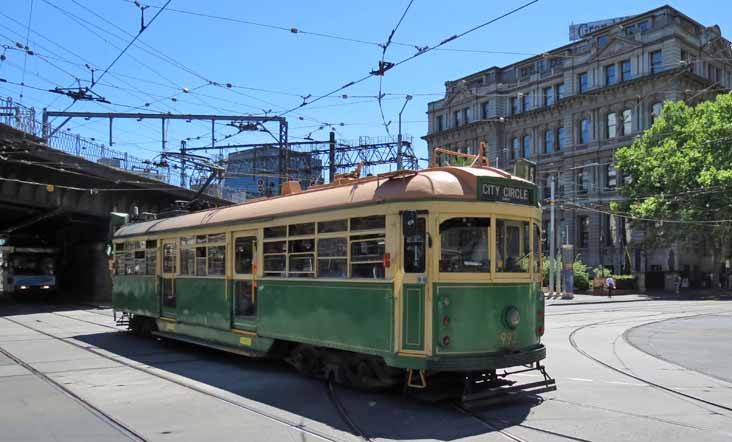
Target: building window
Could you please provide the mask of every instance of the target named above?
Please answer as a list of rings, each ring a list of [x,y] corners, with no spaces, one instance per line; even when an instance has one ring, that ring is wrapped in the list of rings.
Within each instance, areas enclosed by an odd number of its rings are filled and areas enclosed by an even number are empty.
[[[482,119],[487,119],[489,114],[489,101],[486,101],[481,104],[482,114]]]
[[[561,126],[557,128],[557,138],[556,136],[557,151],[560,151],[564,149],[566,145],[565,136],[565,128]]]
[[[609,38],[607,35],[603,35],[598,37],[597,38],[597,44],[599,49],[604,48],[607,44],[609,40]]]
[[[462,124],[462,112],[460,111],[455,111],[454,114],[454,127],[460,127]]]
[[[544,106],[548,107],[553,105],[554,103],[554,88],[552,87],[547,87],[543,89],[544,101]]]
[[[529,135],[525,135],[523,138],[523,158],[530,158],[531,156],[531,151],[532,137]]]
[[[437,116],[437,131],[443,131],[444,129],[444,120],[442,115],[438,115],[440,116]]]
[[[583,72],[585,73],[580,73],[577,78],[578,84],[578,90],[580,94],[589,90],[589,77],[587,72]]]
[[[650,21],[648,20],[644,20],[642,21],[637,23],[638,31],[643,32],[644,32],[650,29],[651,28]]]
[[[630,60],[624,60],[620,62],[620,66],[621,72],[620,71],[621,78],[620,76],[620,81],[626,81],[631,79],[632,78],[631,69],[631,64]]]
[[[650,121],[650,125],[652,126],[657,117],[661,114],[663,106],[661,102],[657,102],[652,104],[651,108]]]
[[[511,159],[514,160],[520,157],[520,145],[519,138],[515,136],[512,140]]]
[[[530,110],[531,106],[531,104],[530,95],[526,94],[525,93],[522,97],[522,106],[523,112],[526,112]]]
[[[589,246],[590,228],[590,221],[589,216],[583,215],[578,217],[577,221],[578,225],[578,244],[579,248],[586,248]]]
[[[547,129],[544,133],[544,153],[553,153],[554,149],[554,134],[553,129]]]
[[[582,168],[577,170],[575,178],[576,178],[576,183],[577,193],[581,195],[587,194],[589,190],[588,188],[589,180],[589,174],[587,168]]]
[[[579,144],[585,144],[590,142],[591,136],[591,126],[589,118],[584,118],[580,121],[579,140]]]
[[[606,190],[612,191],[616,189],[617,183],[617,172],[613,164],[608,164],[604,166],[605,186]]]
[[[601,242],[603,242],[605,246],[609,246],[610,247],[614,245],[612,230],[613,223],[611,220],[611,214],[603,214],[602,219],[603,231],[602,229],[603,234],[603,238],[601,238]]]
[[[617,113],[609,113],[607,116],[607,130],[606,135],[609,140],[617,136]]]
[[[663,62],[662,53],[661,49],[650,53],[650,73],[653,74],[660,72],[662,69]]]
[[[608,86],[613,85],[617,83],[616,66],[614,65],[609,65],[605,67],[605,77],[606,85]]]
[[[556,99],[559,100],[565,98],[565,87],[564,83],[561,83],[556,86]]]
[[[632,134],[633,130],[632,125],[633,127],[633,123],[632,110],[630,109],[626,109],[622,111],[623,125],[623,135],[628,135]]]
[[[511,108],[511,114],[514,115],[518,114],[520,112],[519,107],[519,102],[518,97],[512,97],[510,98]]]
[[[470,108],[464,108],[463,111],[463,119],[465,123],[466,124],[467,124],[471,123],[472,119],[472,109]]]

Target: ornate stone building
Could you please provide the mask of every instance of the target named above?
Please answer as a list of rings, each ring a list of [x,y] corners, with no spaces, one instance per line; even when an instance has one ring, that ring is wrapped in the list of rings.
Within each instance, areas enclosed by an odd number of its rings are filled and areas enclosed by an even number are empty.
[[[626,220],[609,214],[608,203],[620,198],[616,190],[625,177],[613,165],[613,153],[619,147],[631,144],[634,138],[650,126],[666,100],[684,100],[692,104],[726,91],[732,86],[732,52],[729,41],[723,38],[718,26],[705,27],[674,8],[663,6],[590,33],[580,40],[504,67],[492,67],[447,83],[445,97],[428,105],[429,128],[426,137],[430,152],[437,146],[472,154],[476,152],[480,142],[486,141],[492,164],[510,170],[517,158],[527,158],[537,163],[537,180],[544,200],[549,197],[549,176],[556,176],[559,209],[557,213],[557,244],[571,243],[589,266],[603,264],[619,272],[624,265],[634,272],[652,272],[651,280],[670,270],[710,271],[705,257],[685,250],[685,245],[675,244],[665,249],[649,251],[642,247],[642,231],[631,229]],[[548,205],[545,201],[545,229],[548,233]]]

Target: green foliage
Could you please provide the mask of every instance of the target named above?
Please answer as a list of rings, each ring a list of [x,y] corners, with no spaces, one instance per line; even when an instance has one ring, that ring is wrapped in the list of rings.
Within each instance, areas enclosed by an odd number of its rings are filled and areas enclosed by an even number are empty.
[[[601,277],[606,278],[612,274],[611,270],[602,266],[598,266],[592,269],[592,274],[596,277]]]
[[[706,101],[691,108],[683,102],[666,102],[661,114],[647,131],[630,146],[619,149],[615,154],[616,164],[623,174],[632,178],[619,189],[626,198],[627,202],[611,205],[612,210],[626,212],[633,217],[654,220],[685,221],[689,223],[649,222],[639,221],[648,231],[650,245],[665,244],[671,241],[703,235],[714,244],[729,243],[731,223],[725,223],[702,226],[699,222],[723,219],[732,219],[732,94],[719,94],[714,101]]]
[[[574,280],[574,288],[577,290],[586,290],[590,288],[590,281],[586,265],[579,260],[575,260],[573,263]]]

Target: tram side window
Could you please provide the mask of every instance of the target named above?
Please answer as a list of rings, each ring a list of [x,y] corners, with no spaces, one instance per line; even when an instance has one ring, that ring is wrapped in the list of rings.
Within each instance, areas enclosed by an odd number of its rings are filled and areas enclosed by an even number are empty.
[[[195,237],[190,237],[182,237],[180,240],[181,247],[180,256],[180,275],[195,275]]]
[[[315,277],[315,238],[310,239],[304,239],[290,240],[288,243],[288,276],[293,277]]]
[[[134,274],[139,275],[145,275],[146,269],[146,260],[145,256],[147,251],[143,248],[134,251]],[[143,244],[144,247],[144,241]]]
[[[385,242],[384,233],[379,234],[361,235],[351,235],[350,240],[351,266],[351,278],[357,278],[380,279],[385,279],[384,259],[385,249]]]
[[[125,260],[124,243],[115,243],[115,275],[125,275]]]
[[[353,231],[373,230],[385,229],[385,215],[375,215],[366,217],[352,218],[350,220],[350,229],[353,233]]]
[[[318,230],[317,228],[319,234],[325,233],[346,232],[348,229],[348,219],[340,219],[342,220],[337,220],[321,222],[318,223]]]
[[[467,218],[461,217],[445,220],[440,225],[441,250],[439,266],[441,272],[452,273],[490,273],[489,240],[490,218]]]
[[[136,247],[136,243],[133,241],[127,241],[124,247],[125,251],[124,260],[125,264],[124,269],[124,274],[129,275],[135,274],[135,258],[134,254]]]
[[[529,223],[524,221],[516,221],[499,219],[496,223],[496,246],[497,260],[496,271],[508,273],[528,273],[530,265]]]
[[[196,276],[207,276],[207,247],[204,245],[207,243],[207,239],[206,235],[199,235],[196,237],[195,260],[195,272]]]
[[[263,244],[263,271],[265,276],[286,277],[286,263],[287,241],[270,241]]]
[[[157,240],[147,240],[145,243],[145,261],[146,265],[145,274],[148,275],[156,275],[157,257]]]
[[[426,266],[425,241],[426,233],[426,224],[424,218],[416,218],[415,223],[415,230],[413,235],[405,235],[404,240],[404,271],[407,273],[424,273]]]
[[[348,239],[345,237],[338,237],[336,238],[324,238],[318,239],[317,248],[318,258],[317,265],[318,271],[317,276],[331,278],[347,278],[347,272]]]
[[[165,243],[163,246],[163,272],[168,274],[172,273],[176,273],[176,244],[172,243]]]
[[[235,272],[239,274],[249,274],[253,273],[253,262],[256,237],[240,237],[235,239]]]

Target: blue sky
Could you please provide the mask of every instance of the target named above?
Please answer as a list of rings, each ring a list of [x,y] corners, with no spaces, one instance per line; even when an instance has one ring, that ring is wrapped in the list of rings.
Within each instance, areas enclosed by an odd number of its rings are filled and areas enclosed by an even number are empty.
[[[257,2],[229,0],[174,0],[93,90],[114,104],[77,102],[72,111],[130,111],[130,106],[166,112],[197,113],[258,114],[271,109],[273,114],[302,104],[304,96],[318,97],[375,69],[382,53],[379,46],[280,30],[268,25],[340,36],[370,42],[384,42],[410,0],[356,2],[332,0]],[[604,2],[541,0],[527,8],[443,47],[450,50],[430,52],[386,73],[382,85],[384,113],[392,134],[396,134],[396,121],[406,93],[414,96],[403,113],[403,133],[414,136],[418,156],[426,157],[426,144],[418,138],[427,132],[426,103],[442,96],[445,82],[494,65],[505,65],[568,43],[569,24],[639,13],[663,5],[658,2],[622,0]],[[0,42],[4,45],[24,44],[30,15],[29,45],[36,55],[25,55],[21,50],[5,49],[6,60],[0,63],[0,78],[42,89],[72,86],[91,79],[85,64],[104,69],[140,29],[139,7],[126,0],[8,0],[1,11]],[[413,45],[431,46],[452,35],[457,34],[525,3],[521,1],[441,1],[415,0],[397,31],[385,59],[396,62],[415,53]],[[359,136],[386,136],[375,96],[379,91],[378,77],[372,79],[287,115],[293,142],[311,133],[315,139],[327,139],[330,123],[342,140],[357,140]],[[159,123],[127,121],[115,124],[116,148],[146,159],[160,151]],[[729,38],[732,18],[718,0],[670,1],[671,5],[705,25],[718,24]],[[207,143],[207,124],[178,122],[168,128],[172,148],[179,147],[179,138],[192,138],[188,146]],[[22,102],[29,106],[62,111],[71,101],[68,97],[25,87]],[[107,142],[107,122],[74,120],[68,126],[73,132]],[[18,99],[22,87],[0,82],[0,94]],[[267,25],[261,26],[177,12],[171,9],[206,14]],[[261,140],[245,132],[227,141],[244,143]],[[231,127],[217,127],[217,138],[236,132]],[[208,84],[208,80],[235,86],[229,89]],[[147,21],[158,11],[152,7],[145,11]],[[147,0],[143,4],[162,5],[164,0]]]

